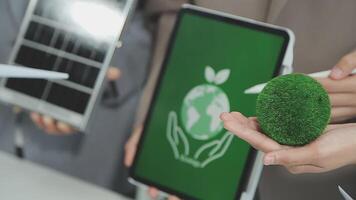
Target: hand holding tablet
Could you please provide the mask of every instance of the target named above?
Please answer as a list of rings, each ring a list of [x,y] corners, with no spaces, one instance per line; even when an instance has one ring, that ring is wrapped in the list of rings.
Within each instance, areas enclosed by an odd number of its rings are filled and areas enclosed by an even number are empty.
[[[185,6],[179,14],[168,48],[148,116],[143,127],[143,131],[137,146],[130,154],[136,153],[130,172],[135,183],[153,186],[166,193],[173,194],[186,199],[203,199],[207,200],[240,198],[247,190],[253,194],[259,177],[252,179],[250,175],[261,173],[254,168],[255,158],[255,151],[245,142],[224,129],[223,124],[219,118],[220,113],[232,110],[238,110],[248,116],[255,116],[255,109],[256,95],[244,95],[244,89],[251,85],[267,81],[277,75],[283,62],[287,48],[293,44],[293,34],[287,29],[198,7]],[[127,157],[126,164],[131,164],[132,159]]]

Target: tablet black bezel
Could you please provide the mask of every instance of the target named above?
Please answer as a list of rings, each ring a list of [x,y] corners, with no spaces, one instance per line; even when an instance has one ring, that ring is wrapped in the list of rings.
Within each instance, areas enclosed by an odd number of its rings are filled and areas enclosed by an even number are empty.
[[[146,119],[145,118],[142,134],[137,146],[137,151],[132,165],[129,172],[131,178],[139,182],[150,186],[155,187],[164,192],[174,195],[178,196],[185,199],[196,199],[196,198],[180,192],[168,187],[159,184],[147,179],[140,177],[135,174],[137,161],[142,149],[142,145],[147,135],[146,130],[147,124],[149,123],[152,116],[152,111],[154,107],[158,94],[161,88],[161,82],[171,56],[171,54],[175,41],[178,28],[179,28],[182,16],[187,13],[202,16],[216,20],[225,22],[253,29],[278,35],[284,37],[284,42],[282,46],[274,72],[272,78],[278,75],[281,69],[284,57],[286,53],[290,38],[288,33],[284,30],[265,26],[242,20],[224,15],[220,15],[213,12],[209,12],[203,11],[199,9],[193,8],[196,6],[191,6],[187,7],[183,7],[179,12],[171,35],[168,44],[166,53],[164,58],[162,67],[160,71],[150,104]],[[252,170],[254,161],[257,154],[257,151],[251,147],[250,148],[247,159],[248,160],[243,171],[243,175],[240,179],[239,186],[236,191],[235,199],[239,199],[242,193],[246,188],[248,182],[248,178]]]

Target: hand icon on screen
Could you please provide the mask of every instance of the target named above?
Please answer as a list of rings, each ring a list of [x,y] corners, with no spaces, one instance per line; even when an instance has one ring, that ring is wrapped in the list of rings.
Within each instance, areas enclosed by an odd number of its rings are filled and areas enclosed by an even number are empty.
[[[169,113],[169,114],[167,126],[167,138],[172,148],[174,155],[175,158],[178,159],[183,155],[184,156],[188,156],[189,154],[189,145],[187,137],[183,131],[178,125],[178,122],[176,113],[172,112]]]
[[[178,124],[177,114],[173,111],[168,114],[167,131],[167,138],[172,149],[175,159],[179,160],[183,162],[191,165],[197,168],[204,168],[213,161],[221,157],[225,154],[233,139],[233,135],[228,132],[226,132],[224,136],[218,139],[209,142],[204,144],[198,148],[195,152],[191,152],[189,141],[187,136],[183,130]]]
[[[223,156],[227,150],[233,139],[233,135],[228,132],[226,132],[224,136],[221,139],[212,141],[203,145],[195,152],[194,157],[200,164],[202,168],[206,166],[211,162]]]

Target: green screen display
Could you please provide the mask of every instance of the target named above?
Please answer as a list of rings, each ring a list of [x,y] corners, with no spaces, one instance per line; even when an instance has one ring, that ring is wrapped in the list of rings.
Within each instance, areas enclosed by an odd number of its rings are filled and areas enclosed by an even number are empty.
[[[283,36],[249,27],[187,12],[181,15],[180,22],[176,30],[175,37],[171,44],[171,50],[166,61],[162,75],[145,129],[145,135],[141,144],[139,154],[136,159],[134,170],[134,176],[193,198],[208,200],[234,199],[241,182],[251,148],[248,144],[229,133],[224,128],[219,118],[220,112],[231,111],[238,111],[247,116],[255,116],[255,103],[257,95],[247,95],[242,92],[251,86],[270,80],[273,76],[279,62],[285,40]]]

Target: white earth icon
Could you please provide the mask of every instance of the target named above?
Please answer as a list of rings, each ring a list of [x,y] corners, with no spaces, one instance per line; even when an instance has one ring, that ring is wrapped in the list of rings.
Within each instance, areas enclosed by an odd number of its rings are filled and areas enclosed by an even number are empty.
[[[206,140],[211,138],[219,134],[223,128],[223,125],[219,117],[222,112],[228,112],[230,108],[229,100],[225,93],[218,85],[223,83],[227,80],[229,75],[229,71],[225,71],[223,70],[216,75],[212,68],[208,66],[206,68],[205,77],[209,83],[205,84],[199,85],[191,89],[185,97],[182,104],[180,117],[183,125],[186,131],[189,135],[195,139],[200,140]]]

